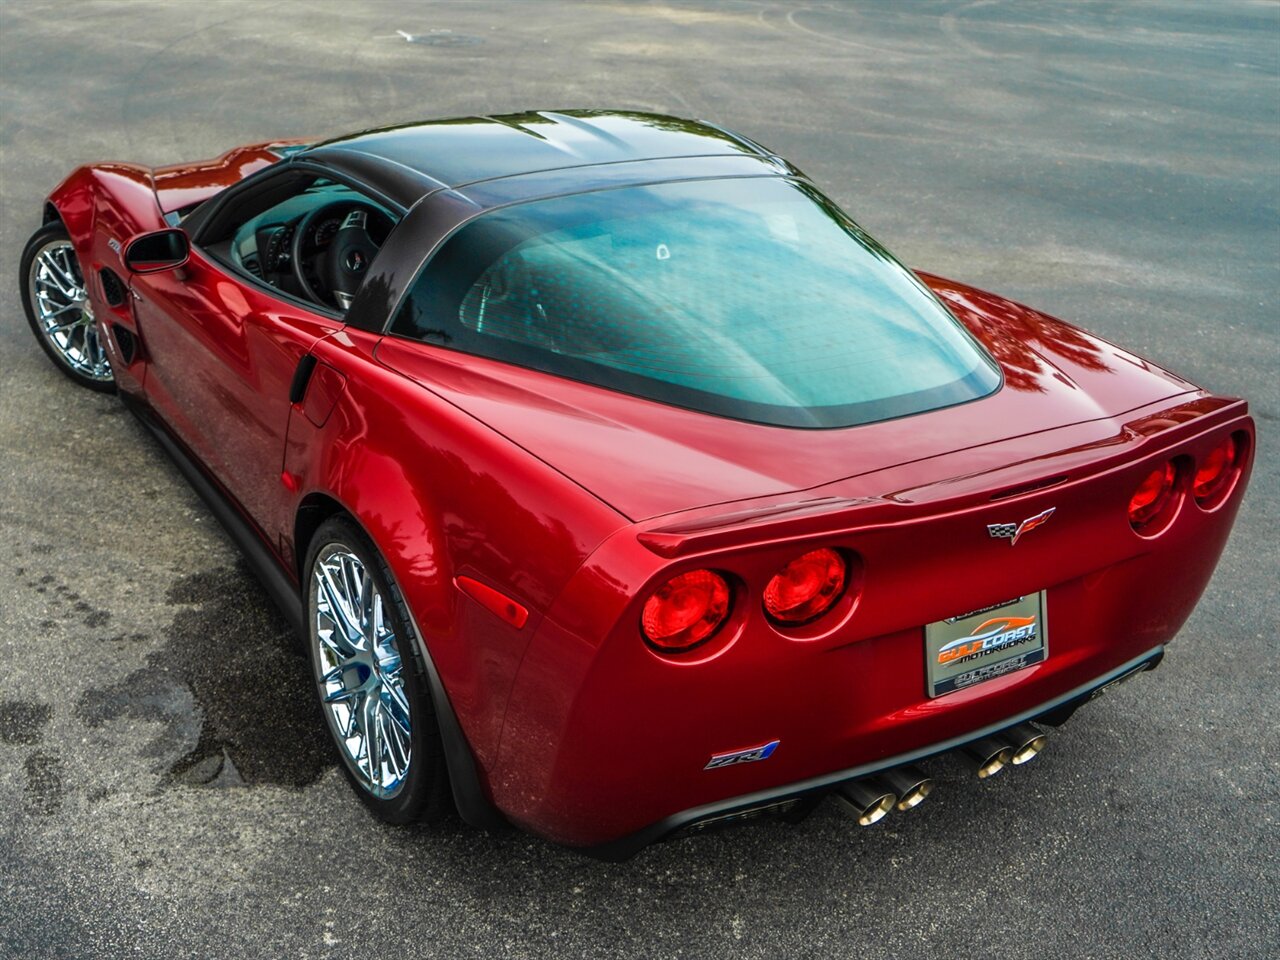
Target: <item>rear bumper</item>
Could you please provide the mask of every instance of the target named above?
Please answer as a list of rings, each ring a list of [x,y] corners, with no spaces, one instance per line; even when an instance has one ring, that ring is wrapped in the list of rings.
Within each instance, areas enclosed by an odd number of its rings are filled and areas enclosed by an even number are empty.
[[[1204,508],[1184,496],[1170,524],[1152,537],[1134,533],[1125,510],[1134,489],[1156,465],[1176,456],[1184,486],[1192,465],[1228,432],[1254,435],[1242,404],[1198,401],[1120,425],[1118,433],[1029,461],[1028,469],[1053,480],[1004,497],[990,475],[937,467],[950,480],[876,500],[867,519],[857,504],[844,516],[788,517],[777,531],[749,525],[739,541],[675,545],[668,560],[623,531],[604,544],[570,583],[528,647],[506,713],[498,763],[487,770],[493,801],[510,820],[550,840],[614,858],[691,824],[830,788],[834,784],[940,752],[1029,718],[1042,718],[1159,655],[1188,617],[1213,573],[1247,483],[1249,456],[1229,498]],[[1023,669],[932,699],[926,689],[925,625],[1044,590],[1048,658]],[[660,656],[638,637],[639,605],[670,572],[699,567],[719,569],[732,582],[734,614],[710,645],[680,657]],[[789,631],[769,626],[759,604],[764,585],[786,560],[813,546],[828,546],[862,557],[860,592],[821,623]],[[1054,520],[1013,547],[988,535],[987,524],[1037,515],[1055,507]],[[776,742],[765,760],[707,769],[710,758]]]
[[[602,860],[619,861],[628,859],[650,844],[710,827],[745,819],[785,808],[793,803],[822,797],[841,784],[946,753],[1024,721],[1037,721],[1055,726],[1066,720],[1078,708],[1103,693],[1105,689],[1158,666],[1163,658],[1165,648],[1161,646],[1142,654],[1094,680],[1034,708],[981,728],[892,757],[773,788],[763,790],[676,813],[626,836],[595,846],[580,848],[580,852]]]

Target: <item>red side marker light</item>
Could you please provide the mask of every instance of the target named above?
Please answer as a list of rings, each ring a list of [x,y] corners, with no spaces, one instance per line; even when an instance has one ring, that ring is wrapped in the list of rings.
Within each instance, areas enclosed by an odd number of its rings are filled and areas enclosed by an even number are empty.
[[[786,625],[799,625],[815,619],[827,611],[842,595],[847,581],[847,565],[843,557],[835,550],[822,548],[804,554],[788,563],[768,583],[764,592],[764,605],[767,613],[776,622]]]
[[[1198,501],[1208,500],[1221,489],[1230,477],[1238,458],[1238,448],[1234,436],[1229,436],[1212,449],[1199,464],[1193,482],[1193,493]]]
[[[694,570],[676,575],[661,586],[645,601],[641,617],[641,628],[647,642],[663,653],[678,653],[691,649],[711,637],[728,617],[730,602],[730,589],[724,578],[711,570]]]
[[[522,605],[498,591],[472,578],[465,576],[457,576],[454,582],[460,590],[518,630],[524,626],[528,618],[528,610]]]
[[[1172,461],[1168,461],[1148,474],[1137,487],[1130,500],[1128,510],[1131,525],[1136,529],[1140,528],[1160,513],[1168,502],[1172,493],[1176,476],[1176,469]]]

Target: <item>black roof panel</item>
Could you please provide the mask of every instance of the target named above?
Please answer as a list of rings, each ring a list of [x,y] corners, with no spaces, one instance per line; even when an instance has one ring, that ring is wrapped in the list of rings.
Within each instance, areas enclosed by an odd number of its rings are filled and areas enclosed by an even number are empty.
[[[705,123],[655,114],[601,111],[535,112],[489,117],[467,117],[408,124],[363,132],[318,144],[301,152],[297,157],[344,168],[382,166],[385,180],[398,179],[395,199],[407,205],[435,189],[549,170],[661,158],[721,156],[770,156],[758,145]],[[359,163],[354,154],[368,159]]]

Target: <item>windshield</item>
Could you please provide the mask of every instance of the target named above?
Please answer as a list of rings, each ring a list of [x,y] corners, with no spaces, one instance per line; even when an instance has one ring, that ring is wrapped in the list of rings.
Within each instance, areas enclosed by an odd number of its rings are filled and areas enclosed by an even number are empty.
[[[914,413],[985,396],[1000,383],[996,367],[922,283],[813,188],[781,178],[743,178],[627,187],[519,204],[480,215],[453,235],[416,280],[391,332],[707,413],[782,426],[842,427]]]

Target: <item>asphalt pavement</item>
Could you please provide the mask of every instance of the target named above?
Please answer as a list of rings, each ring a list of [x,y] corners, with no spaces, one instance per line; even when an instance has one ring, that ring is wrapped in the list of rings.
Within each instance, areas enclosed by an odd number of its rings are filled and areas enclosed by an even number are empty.
[[[1259,958],[1280,956],[1280,721],[1276,683],[1280,377],[1280,7],[1273,3],[642,3],[4,2],[0,8],[0,957],[626,957]],[[1078,323],[1218,392],[1248,397],[1258,423],[1260,454],[1251,489],[1213,583],[1161,666],[1080,712],[1034,763],[982,783],[959,763],[938,764],[939,789],[918,811],[860,830],[830,804],[800,826],[769,823],[651,848],[627,864],[601,864],[518,833],[490,836],[457,823],[397,830],[372,821],[334,767],[301,657],[213,518],[118,402],[79,390],[53,370],[30,337],[20,310],[17,261],[48,191],[78,163],[116,159],[158,164],[208,157],[246,140],[325,135],[434,116],[569,107],[637,108],[708,119],[746,133],[792,159],[908,264],[995,290]]]

